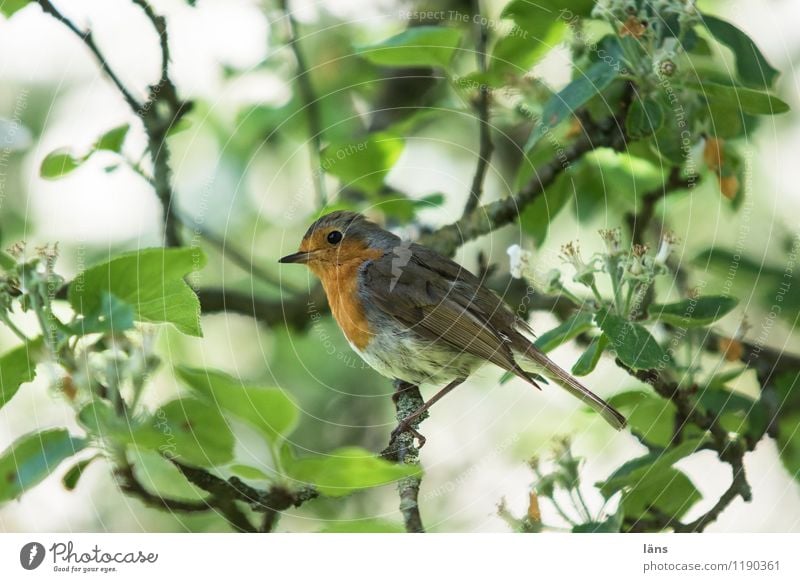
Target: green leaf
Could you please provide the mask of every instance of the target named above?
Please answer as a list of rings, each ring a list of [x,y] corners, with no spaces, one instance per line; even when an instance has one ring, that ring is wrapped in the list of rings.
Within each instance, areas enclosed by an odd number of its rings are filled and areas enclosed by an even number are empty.
[[[520,213],[518,222],[521,228],[527,235],[532,237],[536,246],[541,246],[546,238],[549,231],[549,226],[559,213],[568,203],[573,193],[570,182],[563,173],[543,194],[539,196]]]
[[[545,352],[550,351],[594,327],[593,320],[593,314],[586,312],[578,312],[553,329],[539,336],[534,343],[536,347]]]
[[[612,313],[604,308],[597,311],[596,318],[598,324],[610,341],[611,349],[624,364],[635,369],[649,369],[656,368],[661,362],[665,361],[667,356],[661,347],[644,327]]]
[[[441,207],[444,202],[444,196],[441,194],[434,194],[418,199],[405,198],[393,193],[388,199],[383,197],[375,201],[375,207],[388,216],[394,217],[403,222],[409,222],[413,220],[417,212],[421,210]]]
[[[389,133],[377,133],[372,135],[364,141],[351,143],[333,143],[325,147],[321,153],[321,166],[329,173],[341,179],[346,187],[361,189],[373,194],[380,190],[388,173],[396,162],[404,149],[404,142],[401,138]]]
[[[180,470],[172,463],[162,455],[148,449],[139,447],[131,447],[127,453],[128,462],[131,464],[134,476],[139,483],[151,494],[166,498],[190,502],[205,500],[209,494],[190,483]]]
[[[0,357],[0,408],[6,404],[17,392],[22,384],[32,381],[35,375],[36,364],[33,355],[41,344],[42,340],[38,339],[13,349]]]
[[[29,4],[31,0],[2,0],[0,3],[0,12],[8,18],[14,15],[15,13]]]
[[[223,465],[233,459],[234,437],[226,421],[216,407],[194,398],[181,398],[169,402],[157,410],[147,423],[136,428],[133,434],[134,444],[155,450],[169,457],[176,457],[191,464],[202,466]]]
[[[568,9],[563,2],[552,0],[541,0],[534,2],[523,0],[513,0],[506,5],[501,14],[501,18],[511,20],[515,23],[510,31],[496,42],[492,50],[488,71],[488,82],[501,85],[507,80],[524,75],[543,55],[559,43],[567,27],[563,10]],[[581,0],[575,4],[573,12],[580,16],[588,16],[593,2],[589,0]]]
[[[594,370],[598,363],[603,351],[608,344],[608,340],[606,336],[602,335],[593,338],[590,344],[573,366],[571,371],[574,376],[585,376],[589,374]]]
[[[680,327],[699,327],[708,325],[721,318],[734,309],[739,302],[736,298],[724,296],[708,296],[667,304],[654,304],[649,307],[648,314],[652,319],[659,320]]]
[[[123,254],[107,262],[90,268],[77,276],[68,288],[68,301],[75,311],[85,316],[102,311],[104,293],[111,294],[134,309],[136,321],[159,323],[164,322],[173,324],[178,330],[189,335],[201,336],[199,300],[190,286],[184,281],[184,277],[205,266],[206,257],[200,248],[153,248]]]
[[[1,250],[0,251],[0,268],[7,272],[12,270],[16,268],[17,264],[17,260],[6,252]]]
[[[786,372],[777,377],[774,385],[778,416],[778,433],[776,439],[781,460],[789,473],[795,480],[800,481],[800,411],[800,385],[798,371]]]
[[[98,454],[87,459],[79,461],[72,466],[65,474],[62,478],[62,484],[68,491],[72,491],[76,488],[79,481],[87,467],[95,460],[100,458]]]
[[[709,386],[699,391],[697,398],[697,407],[702,411],[717,419],[723,428],[730,433],[747,434],[759,440],[766,431],[769,423],[768,413],[761,402],[743,394],[723,388]]]
[[[657,100],[647,98],[634,100],[629,109],[626,120],[625,127],[627,134],[633,138],[637,139],[646,137],[651,135],[660,129],[664,122],[664,114],[660,104]]]
[[[40,174],[42,178],[54,180],[65,176],[79,167],[86,161],[87,157],[76,157],[70,149],[63,148],[54,151],[47,155],[42,162],[40,168]]]
[[[719,42],[729,47],[735,55],[736,67],[739,78],[747,85],[759,87],[771,87],[780,72],[769,64],[766,58],[749,36],[732,24],[714,16],[702,14],[702,19],[708,30]]]
[[[101,136],[96,142],[94,146],[94,150],[100,150],[111,151],[116,153],[120,152],[128,132],[130,128],[130,124],[124,124],[108,131]]]
[[[563,23],[543,20],[532,23],[525,23],[525,27],[515,26],[511,31],[496,42],[491,53],[486,80],[490,85],[502,85],[506,82],[522,76],[549,51],[558,44],[564,35],[566,27]]]
[[[596,0],[535,0],[512,0],[502,9],[501,18],[513,19],[517,22],[535,21],[544,19],[554,21],[558,19],[568,20],[574,17],[589,18]]]
[[[43,480],[56,469],[61,462],[80,451],[86,446],[86,442],[82,439],[72,437],[66,429],[49,429],[39,432],[31,433],[16,440],[9,449],[0,454],[0,502],[8,501],[16,498]]]
[[[319,533],[404,533],[405,529],[402,525],[384,520],[376,519],[362,519],[360,520],[336,521],[328,523]]]
[[[314,457],[297,459],[288,469],[294,478],[314,485],[321,494],[331,497],[340,497],[364,489],[385,485],[406,477],[418,475],[421,471],[418,466],[412,465],[396,464],[377,457],[372,453],[364,449],[356,447],[349,447],[336,450],[324,457]]]
[[[299,409],[293,400],[281,389],[248,385],[233,377],[218,371],[205,369],[193,369],[186,367],[177,367],[176,372],[179,377],[202,398],[212,405],[218,407],[252,426],[263,434],[266,439],[273,442],[286,437],[296,428],[299,418]]]
[[[690,143],[686,142],[687,138],[691,142],[694,138],[691,134],[687,135],[687,127],[692,127],[694,122],[694,109],[684,107],[680,116],[674,112],[677,107],[683,107],[683,102],[671,103],[665,94],[658,97],[661,108],[665,113],[662,125],[647,142],[653,152],[671,166],[682,166],[690,154]]]
[[[90,433],[115,446],[134,445],[154,451],[170,458],[175,458],[193,465],[210,466],[225,464],[233,458],[234,438],[229,426],[216,407],[194,398],[188,397],[170,401],[154,412],[152,416],[132,422],[116,415],[108,402],[97,400],[85,406],[78,414],[79,423]]]
[[[693,81],[689,80],[684,82],[684,86],[702,95],[710,102],[714,101],[722,105],[738,107],[744,113],[755,115],[774,115],[787,112],[790,108],[788,104],[772,94],[740,86],[727,85],[710,81]]]
[[[620,72],[617,68],[603,61],[599,61],[582,71],[578,71],[578,76],[559,92],[548,100],[544,107],[540,121],[534,129],[525,147],[525,152],[529,152],[538,142],[541,138],[584,105],[593,97],[609,86],[618,76]]]
[[[599,522],[588,522],[574,526],[572,530],[573,533],[619,533],[622,526],[624,514],[621,507],[618,511],[603,521]]]
[[[636,487],[641,482],[652,480],[665,472],[676,462],[696,452],[705,441],[705,436],[685,441],[679,445],[662,452],[653,452],[629,461],[624,464],[619,468],[605,481],[597,484],[603,496],[607,499],[624,488]]]
[[[69,325],[75,335],[85,335],[93,333],[119,333],[134,327],[135,313],[133,307],[126,303],[121,301],[111,294],[104,291],[101,296],[101,304],[97,310]]]
[[[244,479],[253,480],[270,480],[270,477],[261,470],[251,466],[240,464],[236,464],[229,467],[229,470],[234,474]]]
[[[415,26],[385,40],[378,43],[366,46],[356,47],[357,52],[372,63],[383,66],[403,67],[426,66],[447,67],[460,43],[462,33],[459,29],[442,26]]]
[[[640,390],[633,390],[620,393],[613,396],[608,400],[609,404],[624,414],[632,431],[654,446],[665,447],[670,444],[674,432],[676,408],[672,402]]]
[[[115,414],[109,402],[101,400],[94,400],[83,407],[78,413],[77,418],[82,427],[93,436],[104,438],[109,437],[120,440],[124,445],[131,442],[133,437],[130,432],[131,426],[125,422]]]
[[[682,472],[672,467],[668,467],[638,482],[622,494],[621,505],[625,515],[634,519],[647,514],[650,508],[655,507],[663,513],[679,518],[686,514],[692,506],[703,497],[688,477]]]

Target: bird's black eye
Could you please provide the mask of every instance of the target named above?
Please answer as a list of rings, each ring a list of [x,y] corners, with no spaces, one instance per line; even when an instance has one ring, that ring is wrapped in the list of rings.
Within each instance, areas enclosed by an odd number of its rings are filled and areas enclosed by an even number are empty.
[[[340,231],[335,230],[328,233],[327,237],[327,241],[331,244],[338,244],[342,240],[343,236]]]

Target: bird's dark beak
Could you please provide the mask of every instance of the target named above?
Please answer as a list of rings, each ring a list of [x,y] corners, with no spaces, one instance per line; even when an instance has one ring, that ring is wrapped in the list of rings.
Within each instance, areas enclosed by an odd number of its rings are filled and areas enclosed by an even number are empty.
[[[301,251],[283,257],[279,259],[278,263],[307,263],[310,257],[310,252]]]

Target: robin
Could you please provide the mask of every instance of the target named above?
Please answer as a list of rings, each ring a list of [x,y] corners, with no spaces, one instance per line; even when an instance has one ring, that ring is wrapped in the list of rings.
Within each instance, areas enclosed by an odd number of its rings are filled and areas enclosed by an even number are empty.
[[[432,405],[463,382],[482,364],[490,362],[540,388],[534,374],[524,367],[533,367],[588,404],[616,429],[624,428],[627,420],[610,405],[590,391],[532,344],[533,331],[500,297],[483,285],[481,280],[457,263],[424,246],[403,240],[357,213],[337,210],[322,217],[312,224],[303,238],[298,252],[281,258],[279,263],[304,263],[321,281],[334,317],[354,351],[375,370],[390,378],[412,384],[431,383],[446,386],[398,425],[395,434],[411,429],[423,445],[424,440],[410,425]]]

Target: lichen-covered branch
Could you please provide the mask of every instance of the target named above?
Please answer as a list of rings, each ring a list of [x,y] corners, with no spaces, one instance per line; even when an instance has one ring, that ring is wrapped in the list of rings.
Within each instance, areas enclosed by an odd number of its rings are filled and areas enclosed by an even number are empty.
[[[418,501],[421,476],[410,476],[400,480],[397,486],[400,499],[400,510],[403,516],[406,531],[413,533],[423,533],[425,529],[421,516]],[[393,436],[387,448],[381,453],[382,457],[396,462],[419,465],[419,448],[414,444],[418,434],[417,430],[423,420],[428,417],[427,411],[411,424],[410,429]],[[424,401],[417,386],[401,381],[395,381],[395,392],[392,397],[395,407],[397,420],[401,421],[410,416],[423,405]]]

